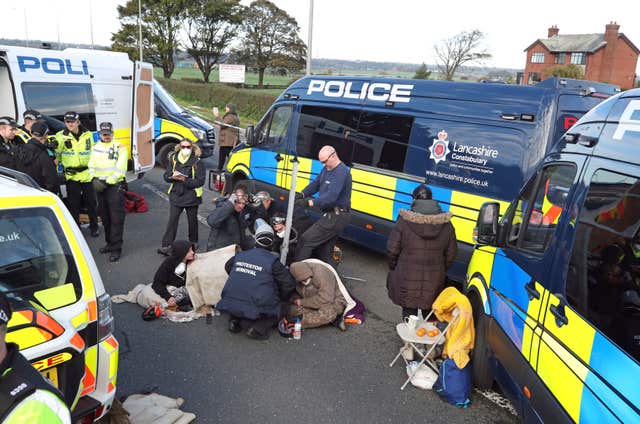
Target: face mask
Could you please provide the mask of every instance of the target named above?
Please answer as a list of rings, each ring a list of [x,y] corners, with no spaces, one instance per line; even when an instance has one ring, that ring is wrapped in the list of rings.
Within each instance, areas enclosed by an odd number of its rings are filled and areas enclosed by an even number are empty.
[[[174,271],[175,274],[179,276],[183,274],[186,270],[186,265],[184,262],[180,262],[176,267]]]
[[[276,233],[277,237],[282,238],[284,238],[285,233],[284,229],[283,231]]]
[[[186,148],[182,148],[184,149],[181,149],[181,155],[184,157],[188,157],[190,155],[191,151],[191,149]]]

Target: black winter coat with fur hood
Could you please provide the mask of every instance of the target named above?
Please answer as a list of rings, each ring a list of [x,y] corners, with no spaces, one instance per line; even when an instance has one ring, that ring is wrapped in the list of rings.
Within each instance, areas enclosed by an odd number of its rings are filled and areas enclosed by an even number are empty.
[[[387,285],[389,297],[395,304],[407,308],[419,308],[429,311],[434,300],[444,287],[446,271],[454,261],[457,251],[455,230],[451,222],[451,212],[441,212],[439,205],[433,200],[416,200],[411,210],[400,210],[397,222],[388,239],[387,252],[389,271]]]

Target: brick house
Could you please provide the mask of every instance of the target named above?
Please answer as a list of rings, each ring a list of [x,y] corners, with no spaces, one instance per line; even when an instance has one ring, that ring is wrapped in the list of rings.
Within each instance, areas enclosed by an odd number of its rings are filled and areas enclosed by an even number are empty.
[[[635,73],[640,51],[624,34],[618,31],[620,27],[617,23],[612,22],[606,25],[604,34],[583,34],[559,35],[559,28],[554,25],[548,29],[548,38],[537,40],[524,50],[526,54],[526,65],[521,84],[532,84],[540,81],[545,78],[543,74],[546,69],[556,66],[571,64],[582,66],[585,75],[585,79],[618,85],[623,89],[633,88],[635,83]]]

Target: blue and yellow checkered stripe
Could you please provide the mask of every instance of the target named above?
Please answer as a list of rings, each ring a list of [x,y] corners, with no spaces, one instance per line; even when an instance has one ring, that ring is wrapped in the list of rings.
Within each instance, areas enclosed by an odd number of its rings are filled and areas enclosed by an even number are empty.
[[[353,182],[351,204],[353,210],[391,221],[396,221],[400,208],[408,209],[412,201],[412,192],[421,183],[361,169],[352,168],[351,173]],[[241,170],[250,178],[286,189],[290,188],[292,168],[290,155],[280,155],[283,160],[276,162],[276,152],[252,148],[237,150],[230,157],[227,170],[232,173]],[[453,215],[452,222],[455,228],[458,240],[470,244],[474,243],[472,236],[479,209],[483,203],[497,200],[436,186],[430,185],[434,199],[438,201],[443,211],[450,211]],[[306,158],[299,158],[299,163],[296,189],[299,191],[321,172],[322,165],[319,161]],[[506,210],[507,202],[498,201],[501,205],[501,210]]]
[[[523,285],[530,281],[530,276],[512,261],[499,249],[491,248],[473,257],[469,267],[470,285],[474,285],[480,292],[485,305],[485,311],[491,314],[532,367],[547,387],[573,420],[580,423],[640,422],[640,367],[638,363],[569,307],[564,307],[569,324],[559,327],[555,323],[555,317],[548,311],[550,306],[559,304],[559,299],[537,282],[533,283],[541,295],[539,299],[529,299]],[[486,294],[474,275],[482,275],[488,286],[494,281],[502,297],[508,299],[513,304],[510,308],[492,289],[491,294]]]

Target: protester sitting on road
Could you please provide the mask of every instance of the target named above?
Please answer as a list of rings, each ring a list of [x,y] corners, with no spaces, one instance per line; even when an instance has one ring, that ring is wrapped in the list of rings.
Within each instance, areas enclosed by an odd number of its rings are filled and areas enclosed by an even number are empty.
[[[260,218],[267,222],[270,222],[271,217],[275,212],[276,206],[275,208],[274,200],[268,191],[258,191],[253,197],[253,202],[247,206],[249,215],[248,224],[249,228],[253,228],[256,220]]]
[[[457,248],[455,230],[451,222],[451,212],[443,212],[436,201],[432,199],[431,190],[425,185],[420,185],[413,192],[413,202],[410,210],[401,209],[396,223],[388,239],[387,252],[389,271],[387,279],[388,294],[393,303],[402,306],[402,316],[417,315],[417,309],[431,311],[432,303],[444,287],[446,272],[455,259]]]
[[[256,223],[256,231],[255,248],[238,253],[226,263],[225,268],[229,276],[222,291],[221,300],[216,304],[216,309],[230,314],[229,331],[237,333],[247,328],[246,333],[247,337],[260,340],[266,340],[269,336],[270,330],[284,314],[285,306],[295,289],[295,281],[287,269],[280,263],[279,258],[270,251],[273,243],[273,230],[267,223],[260,219]]]
[[[152,285],[153,290],[161,297],[167,300],[168,305],[172,306],[189,304],[189,300],[185,285],[187,272],[187,265],[195,260],[195,251],[193,243],[185,240],[175,240],[171,247],[171,255],[164,260],[156,272],[154,278]]]
[[[248,201],[246,190],[242,188],[236,188],[227,200],[221,201],[213,212],[207,217],[207,221],[211,229],[207,244],[207,251],[213,250],[233,244],[239,245],[244,250],[251,248],[253,244],[249,237],[246,236],[247,223],[243,212]]]
[[[339,288],[334,272],[330,269],[328,264],[317,262],[309,262],[304,261],[291,263],[290,271],[297,282],[296,287],[296,292],[293,296],[289,311],[289,316],[294,317],[302,316],[301,324],[303,328],[312,328],[334,323],[341,331],[346,331],[343,315],[347,303]]]
[[[286,228],[286,214],[283,212],[276,212],[271,219],[271,224],[275,234],[274,243],[272,249],[272,251],[280,255],[282,246],[283,245]],[[286,265],[290,265],[293,261],[295,256],[295,251],[298,239],[298,232],[295,227],[295,220],[290,231],[289,244],[287,256]]]
[[[197,214],[199,206],[202,202],[203,187],[205,183],[205,170],[200,160],[201,152],[199,147],[190,140],[184,138],[176,147],[170,161],[170,165],[164,173],[164,180],[170,184],[169,191],[170,210],[169,219],[162,241],[162,246],[156,252],[166,255],[170,255],[170,246],[176,237],[179,220],[183,209],[186,213],[188,224],[188,235],[190,242],[197,246],[199,240]]]

